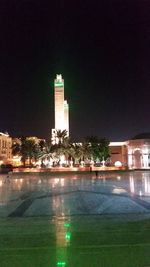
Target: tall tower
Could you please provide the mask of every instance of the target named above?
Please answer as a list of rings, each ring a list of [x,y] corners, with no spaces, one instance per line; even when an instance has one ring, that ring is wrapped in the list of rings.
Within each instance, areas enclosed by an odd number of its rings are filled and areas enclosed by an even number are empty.
[[[69,106],[66,100],[64,100],[64,81],[61,74],[57,74],[56,77],[56,79],[54,81],[54,103],[55,123],[55,127],[56,128],[52,129],[52,142],[55,143],[57,142],[56,137],[56,131],[59,130],[64,131],[62,130],[67,130],[68,135],[69,137]]]
[[[55,129],[64,130],[64,80],[63,80],[61,75],[57,75],[55,80],[54,81],[54,97],[55,113]]]
[[[69,136],[69,106],[67,102],[67,100],[65,100],[64,103],[64,127],[67,131]]]

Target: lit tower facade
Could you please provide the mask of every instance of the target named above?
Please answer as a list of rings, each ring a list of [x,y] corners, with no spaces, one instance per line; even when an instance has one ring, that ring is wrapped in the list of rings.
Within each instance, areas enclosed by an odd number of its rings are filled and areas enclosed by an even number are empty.
[[[54,97],[55,113],[55,129],[63,130],[65,129],[64,126],[64,80],[63,80],[61,75],[57,75],[55,80],[54,81]]]
[[[69,106],[66,99],[65,101],[64,98],[64,79],[62,79],[62,75],[60,74],[58,75],[56,75],[56,79],[54,81],[54,99],[55,117],[55,127],[56,128],[52,129],[52,142],[55,143],[57,142],[56,137],[56,131],[59,130],[64,131],[62,130],[67,130],[68,135],[69,137]]]

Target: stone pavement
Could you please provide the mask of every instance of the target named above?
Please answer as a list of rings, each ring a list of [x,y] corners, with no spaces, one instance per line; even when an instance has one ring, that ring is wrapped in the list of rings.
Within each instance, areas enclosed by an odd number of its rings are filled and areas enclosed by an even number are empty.
[[[5,175],[0,177],[0,217],[19,217],[42,216],[57,216],[102,215],[122,215],[129,214],[140,216],[142,218],[146,218],[150,217],[150,172],[128,172],[130,173],[112,174],[106,174],[108,175],[100,174],[97,179],[94,173],[90,174],[75,174],[64,176],[55,174],[54,177],[48,175],[44,176],[35,174],[22,176],[18,175],[12,175],[10,178],[10,182],[5,182]]]

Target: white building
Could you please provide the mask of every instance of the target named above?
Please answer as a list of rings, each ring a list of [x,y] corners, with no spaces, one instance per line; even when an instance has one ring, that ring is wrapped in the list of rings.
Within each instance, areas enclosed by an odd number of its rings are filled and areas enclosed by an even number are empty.
[[[54,108],[55,116],[55,127],[56,128],[52,129],[52,142],[55,143],[56,141],[56,131],[58,130],[62,130],[60,131],[66,130],[69,137],[69,106],[66,99],[65,101],[64,98],[64,79],[62,79],[62,75],[60,74],[58,75],[57,73],[56,78],[54,81],[54,104],[55,110]]]
[[[127,141],[128,153],[128,167],[130,168],[139,169],[143,168],[145,169],[150,168],[150,134],[142,134],[137,136],[131,140]]]
[[[128,166],[128,168],[133,169],[149,169],[150,167],[150,134],[146,133],[135,136],[133,139],[123,142],[110,142],[110,150],[111,160],[112,164],[116,164],[114,163],[118,161],[124,166]]]
[[[9,135],[8,133],[4,133],[0,132],[0,164],[10,163],[12,158],[12,139]]]

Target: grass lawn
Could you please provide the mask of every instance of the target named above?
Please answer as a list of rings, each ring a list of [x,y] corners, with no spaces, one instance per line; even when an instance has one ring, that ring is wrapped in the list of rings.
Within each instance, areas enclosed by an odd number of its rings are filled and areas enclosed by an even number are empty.
[[[134,221],[130,222],[108,218],[103,218],[99,216],[85,216],[71,217],[70,222],[70,227],[65,229],[64,225],[65,219],[58,219],[52,220],[48,217],[42,218],[26,218],[16,219],[12,218],[0,220],[0,267],[56,267],[58,263],[64,262],[66,267],[150,267],[150,220],[138,221]],[[71,237],[67,242],[65,238],[67,230],[71,233]]]

